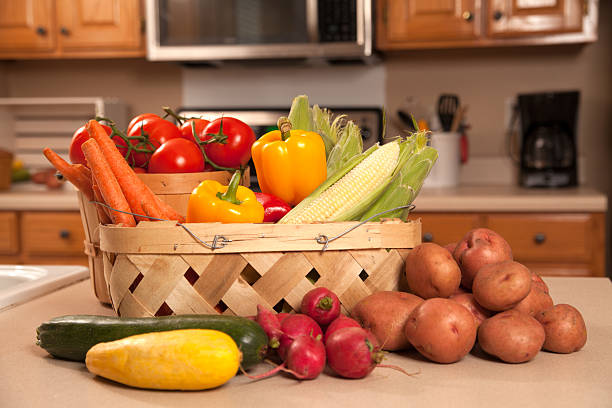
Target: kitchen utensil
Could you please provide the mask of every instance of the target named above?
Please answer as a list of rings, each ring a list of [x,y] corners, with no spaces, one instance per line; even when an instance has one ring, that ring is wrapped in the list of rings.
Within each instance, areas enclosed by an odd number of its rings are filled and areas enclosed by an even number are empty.
[[[459,105],[459,96],[452,94],[441,94],[438,100],[438,104],[437,108],[438,114],[442,128],[446,132],[450,131],[455,114]]]
[[[466,163],[468,159],[468,144],[467,135],[465,131],[465,127],[462,122],[464,117],[467,110],[467,105],[460,105],[456,113],[453,118],[453,121],[451,127],[451,132],[458,132],[460,135],[460,156],[462,164]]]

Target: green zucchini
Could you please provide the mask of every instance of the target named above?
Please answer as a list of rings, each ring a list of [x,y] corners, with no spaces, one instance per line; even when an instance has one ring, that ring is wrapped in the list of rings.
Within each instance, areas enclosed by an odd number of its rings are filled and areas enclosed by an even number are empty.
[[[247,318],[235,316],[215,315],[178,315],[157,317],[128,318],[88,315],[69,315],[52,319],[40,325],[37,329],[37,344],[55,357],[77,361],[85,361],[86,352],[96,344],[117,340],[133,335],[146,333],[184,329],[211,329],[221,331],[231,336],[243,354],[242,367],[248,368],[262,361],[267,351],[268,338],[259,324]]]

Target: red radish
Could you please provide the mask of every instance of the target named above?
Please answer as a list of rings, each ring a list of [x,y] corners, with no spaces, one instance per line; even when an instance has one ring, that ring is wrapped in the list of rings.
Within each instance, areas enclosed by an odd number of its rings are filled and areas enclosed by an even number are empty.
[[[257,310],[256,321],[264,330],[268,337],[269,341],[268,343],[269,347],[275,349],[279,347],[279,342],[282,335],[281,325],[275,313],[267,309],[261,305],[257,305]]]
[[[335,320],[330,323],[325,332],[324,338],[323,340],[325,344],[328,338],[331,334],[337,330],[347,327],[361,327],[359,323],[356,320],[341,314]]]
[[[277,318],[280,324],[283,320],[290,315],[290,313],[282,312],[277,314]]]
[[[375,336],[368,330],[356,327],[347,327],[334,331],[327,339],[325,347],[329,366],[339,375],[346,378],[362,378],[368,375],[383,359],[383,354],[379,343]]]
[[[309,335],[302,335],[295,338],[288,348],[285,361],[273,369],[265,373],[255,376],[244,373],[248,378],[259,379],[268,377],[280,371],[284,371],[290,373],[300,380],[307,380],[316,378],[325,368],[326,360],[326,352],[325,347],[320,339],[320,335],[315,338]]]
[[[324,326],[329,324],[340,315],[340,302],[335,293],[324,287],[318,287],[307,292],[303,297],[300,311],[314,319],[318,324]]]
[[[322,331],[319,325],[310,317],[304,314],[292,314],[283,319],[281,326],[282,334],[280,337],[280,343],[278,348],[278,352],[283,362],[286,358],[286,355],[290,345],[298,336],[307,335],[317,338],[317,336],[322,336]]]

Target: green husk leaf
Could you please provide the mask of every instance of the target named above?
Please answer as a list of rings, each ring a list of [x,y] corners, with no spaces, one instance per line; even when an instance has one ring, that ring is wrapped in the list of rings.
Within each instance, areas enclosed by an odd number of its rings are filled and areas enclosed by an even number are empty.
[[[336,182],[381,146],[379,144],[375,144],[367,150],[359,155],[354,156],[346,162],[344,167],[336,172],[333,176],[328,178],[307,197],[303,200],[277,222],[281,224],[284,223],[296,212],[307,206],[314,200],[320,196],[323,191],[324,191]]]
[[[413,148],[407,158],[404,158],[404,163],[398,166],[394,175],[386,190],[370,208],[360,216],[360,220],[363,221],[383,211],[411,204],[418,194],[426,178],[438,157],[438,152],[434,148],[427,146],[427,137],[425,132],[419,132],[408,138],[413,140]],[[408,209],[401,209],[387,213],[372,219],[371,221],[377,221],[383,218],[400,218],[405,221],[409,212]]]
[[[292,129],[298,129],[308,131],[316,131],[314,124],[313,115],[309,104],[308,95],[298,95],[293,100],[288,117],[292,125]]]
[[[363,142],[360,128],[353,122],[349,120],[342,130],[340,137],[338,141],[329,154],[327,161],[327,176],[328,178],[332,176],[340,169],[344,166],[344,164],[354,156],[362,153],[363,149]]]
[[[326,156],[329,160],[330,153],[336,145],[338,141],[338,135],[341,131],[341,125],[346,115],[340,115],[332,120],[332,112],[325,108],[321,109],[317,104],[312,107],[312,114],[315,130],[322,138],[324,142],[326,150]]]

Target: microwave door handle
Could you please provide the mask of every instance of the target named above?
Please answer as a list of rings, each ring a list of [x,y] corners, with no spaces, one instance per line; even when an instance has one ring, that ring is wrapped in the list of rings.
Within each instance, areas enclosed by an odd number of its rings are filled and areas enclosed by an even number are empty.
[[[318,0],[306,0],[306,25],[309,41],[311,43],[315,44],[319,42],[318,17]]]

